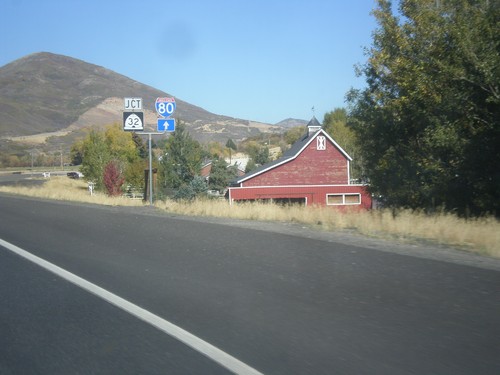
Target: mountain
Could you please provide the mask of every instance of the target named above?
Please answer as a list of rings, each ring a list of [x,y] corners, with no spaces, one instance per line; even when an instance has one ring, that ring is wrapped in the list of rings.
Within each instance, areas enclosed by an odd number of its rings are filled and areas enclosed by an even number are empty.
[[[295,127],[301,126],[305,126],[307,125],[309,121],[298,119],[297,119],[290,118],[283,120],[273,125],[280,128],[289,129]]]
[[[122,116],[125,97],[141,97],[143,101],[143,111],[145,116],[146,130],[155,131],[157,117],[153,107],[157,97],[175,96],[141,83],[102,67],[69,57],[45,52],[40,52],[26,56],[0,68],[0,146],[0,150],[5,148],[5,144],[20,143],[42,144],[50,148],[68,148],[78,134],[83,134],[82,129],[92,126],[102,126],[123,121]],[[201,142],[210,140],[224,142],[229,138],[238,141],[261,132],[270,132],[278,130],[276,126],[214,114],[180,99],[176,97],[176,111],[173,117],[184,122],[193,137]]]

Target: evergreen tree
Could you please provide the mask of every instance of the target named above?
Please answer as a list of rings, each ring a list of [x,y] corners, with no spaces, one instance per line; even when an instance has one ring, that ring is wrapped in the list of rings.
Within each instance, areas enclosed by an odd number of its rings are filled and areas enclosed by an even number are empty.
[[[165,147],[165,151],[161,163],[161,173],[160,177],[162,181],[163,186],[176,189],[184,184],[188,184],[199,173],[203,159],[205,155],[201,146],[197,141],[193,139],[182,122],[179,121],[177,125],[176,130],[167,140]]]
[[[230,161],[231,163],[232,157],[232,153],[233,149],[235,151],[237,150],[237,146],[236,145],[232,139],[228,139],[228,141],[226,143],[226,147],[227,147],[229,151],[229,155]]]
[[[148,150],[146,145],[142,138],[135,132],[133,132],[132,135],[132,139],[135,145],[138,156],[142,159],[147,159],[149,155],[148,154]]]
[[[253,157],[255,161],[256,164],[262,165],[267,163],[270,161],[269,148],[266,146],[261,146],[258,151],[256,155]]]
[[[210,176],[209,181],[209,185],[210,189],[215,190],[222,192],[228,185],[230,181],[236,177],[236,173],[235,168],[231,167],[223,158],[217,158],[212,160],[212,164]]]

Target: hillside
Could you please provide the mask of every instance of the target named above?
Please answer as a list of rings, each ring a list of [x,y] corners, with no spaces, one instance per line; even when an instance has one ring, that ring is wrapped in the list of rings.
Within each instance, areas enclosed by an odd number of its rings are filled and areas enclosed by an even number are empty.
[[[283,120],[278,123],[275,124],[275,126],[286,129],[289,129],[295,127],[301,126],[305,126],[307,125],[309,121],[305,120],[290,118],[286,118],[288,119]]]
[[[155,98],[162,96],[175,96],[175,93],[167,93],[146,85],[102,67],[69,57],[45,52],[40,52],[26,56],[0,68],[0,149],[17,149],[26,144],[35,144],[51,149],[68,148],[78,134],[82,135],[82,129],[92,126],[101,126],[122,121],[123,97],[143,97],[146,122],[152,131],[156,127]],[[240,140],[252,135],[277,130],[275,126],[214,114],[176,97],[177,108],[174,117],[185,122],[193,137],[201,142],[211,140],[225,142],[229,138]]]

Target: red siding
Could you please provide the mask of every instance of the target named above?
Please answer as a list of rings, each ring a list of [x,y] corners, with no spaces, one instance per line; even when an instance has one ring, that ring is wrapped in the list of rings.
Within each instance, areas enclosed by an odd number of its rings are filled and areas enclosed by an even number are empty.
[[[363,185],[325,185],[323,186],[300,186],[246,187],[230,187],[230,201],[247,200],[260,200],[286,198],[306,198],[306,205],[327,205],[327,194],[361,194],[361,203],[357,205],[352,205],[353,208],[357,207],[367,209],[371,208],[371,196]]]
[[[316,150],[316,141],[312,141],[302,152],[297,158],[243,182],[243,186],[260,186],[293,185],[303,185],[340,184],[348,184],[348,162],[344,155],[328,140],[326,150]]]
[[[210,175],[212,167],[212,163],[208,163],[201,168],[200,172],[200,176],[202,177],[206,177]]]

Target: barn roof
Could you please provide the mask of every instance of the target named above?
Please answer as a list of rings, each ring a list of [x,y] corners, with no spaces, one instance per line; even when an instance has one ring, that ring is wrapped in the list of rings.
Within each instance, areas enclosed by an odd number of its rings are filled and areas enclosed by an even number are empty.
[[[314,115],[307,125],[308,128],[313,127],[317,127],[322,128],[322,126],[316,118]]]
[[[245,181],[269,170],[273,169],[294,159],[321,133],[327,137],[344,156],[347,160],[352,161],[352,159],[321,127],[321,125],[317,119],[313,115],[313,117],[307,126],[308,132],[292,145],[288,150],[284,152],[282,156],[274,161],[267,163],[248,173],[230,182],[230,186],[236,186]],[[318,128],[320,129],[314,132],[310,131],[309,129]]]

